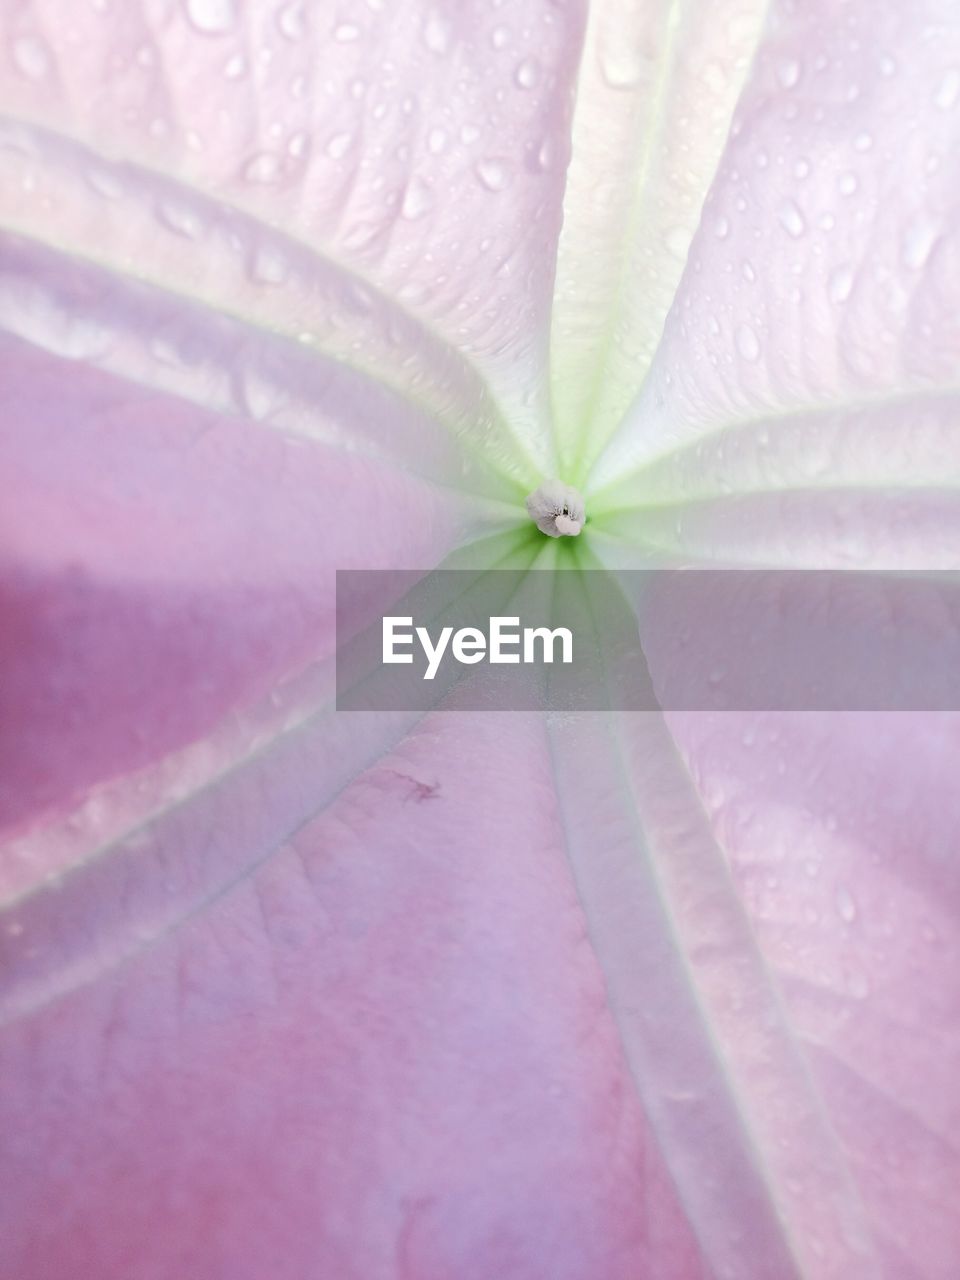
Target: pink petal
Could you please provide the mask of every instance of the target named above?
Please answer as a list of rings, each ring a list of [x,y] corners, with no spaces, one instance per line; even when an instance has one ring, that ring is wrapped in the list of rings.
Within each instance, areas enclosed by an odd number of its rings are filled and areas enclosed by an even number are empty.
[[[211,731],[227,714],[265,699],[284,679],[333,654],[333,570],[368,565],[420,568],[495,520],[496,508],[329,442],[281,435],[240,415],[217,414],[5,339],[2,346],[0,466],[4,490],[2,554],[4,598],[1,821],[37,823],[49,807],[74,803],[93,784],[133,772]],[[336,379],[287,359],[288,384],[328,419],[369,416],[402,431],[403,410],[354,377]],[[7,861],[0,878],[8,889],[53,868],[36,864],[35,852],[21,872]],[[408,409],[410,430],[430,430],[421,413]]]
[[[648,518],[650,543],[679,556],[818,566],[850,563],[936,565],[956,563],[958,544],[949,473],[957,406],[956,371],[960,350],[956,300],[960,290],[959,178],[947,160],[960,142],[960,117],[950,92],[960,54],[960,31],[936,3],[908,10],[893,3],[853,5],[839,24],[830,5],[807,6],[779,15],[761,47],[648,379],[595,474],[589,506],[594,516],[617,508],[617,536],[640,539]]]
[[[535,718],[469,717],[450,714],[429,719],[324,804],[316,743],[303,738],[278,775],[267,757],[246,778],[239,824],[215,790],[200,804],[147,825],[131,846],[74,873],[59,894],[36,894],[15,908],[5,936],[7,980],[0,1093],[6,1157],[0,1254],[5,1272],[25,1279],[79,1272],[104,1277],[229,1274],[232,1278],[402,1275],[484,1280],[492,1274],[628,1280],[647,1272],[675,1280],[706,1274],[624,1067],[605,992],[561,852],[562,836],[542,724]],[[234,870],[201,901],[187,904],[203,866],[233,850]],[[294,788],[303,794],[299,825],[283,828],[277,802]],[[237,861],[256,829],[264,844],[258,860]],[[166,902],[148,884],[163,875]],[[173,910],[160,930],[157,908]]]
[[[5,113],[1,210],[4,225],[66,250],[86,254],[95,238],[98,258],[194,296],[222,298],[259,316],[327,340],[332,307],[312,290],[304,258],[312,258],[320,272],[330,260],[392,296],[482,369],[524,444],[528,487],[550,471],[546,347],[572,96],[583,20],[582,6],[523,0],[504,12],[477,0],[408,5],[402,11],[369,5],[323,6],[214,0],[75,7],[66,21],[56,0],[0,7],[0,42],[15,63],[0,93]],[[358,354],[344,341],[352,356],[379,368],[383,361],[369,344]],[[33,177],[26,191],[19,180],[26,151]]]

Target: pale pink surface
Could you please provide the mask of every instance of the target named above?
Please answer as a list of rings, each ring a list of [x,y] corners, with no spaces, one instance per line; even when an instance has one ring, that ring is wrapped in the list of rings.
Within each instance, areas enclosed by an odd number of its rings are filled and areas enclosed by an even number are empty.
[[[491,563],[554,455],[595,463],[582,542],[605,562],[956,567],[960,27],[951,4],[853,3],[845,6],[566,4],[308,7],[209,0],[63,5],[0,3],[0,255],[0,564],[3,574],[0,914],[0,1274],[22,1280],[222,1280],[721,1280],[952,1280],[960,1266],[954,1204],[960,1183],[960,972],[954,717],[612,717],[335,715],[330,704],[335,567],[430,567],[459,549]],[[563,185],[585,23],[573,138],[585,144]]]

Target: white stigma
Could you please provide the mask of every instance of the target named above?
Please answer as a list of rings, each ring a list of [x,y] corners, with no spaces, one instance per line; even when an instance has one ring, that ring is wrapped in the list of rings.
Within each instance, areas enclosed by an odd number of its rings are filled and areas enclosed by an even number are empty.
[[[556,479],[548,479],[540,487],[526,497],[526,508],[531,518],[542,532],[552,537],[579,535],[585,521],[585,506],[583,498],[577,490]]]

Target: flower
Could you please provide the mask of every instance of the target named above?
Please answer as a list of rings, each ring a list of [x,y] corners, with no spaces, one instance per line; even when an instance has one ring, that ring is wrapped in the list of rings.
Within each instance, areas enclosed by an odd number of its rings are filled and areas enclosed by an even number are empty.
[[[686,564],[949,569],[957,565],[960,21],[943,3],[569,0],[304,3],[266,0],[1,0],[0,397],[4,605],[0,1047],[0,1270],[18,1280],[218,1277],[283,1280],[540,1280],[945,1276],[956,1273],[960,965],[955,716],[812,713],[537,716],[334,712],[334,570],[466,564],[520,567],[568,552],[609,566]],[[578,539],[534,535],[523,497],[552,477],[584,494],[588,522]]]

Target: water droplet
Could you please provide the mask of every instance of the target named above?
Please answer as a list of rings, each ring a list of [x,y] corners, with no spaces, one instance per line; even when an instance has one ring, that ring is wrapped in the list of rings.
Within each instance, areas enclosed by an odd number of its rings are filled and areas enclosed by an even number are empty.
[[[468,124],[464,124],[459,131],[459,137],[461,142],[465,145],[472,145],[480,136],[480,129],[474,125]]]
[[[152,337],[148,344],[150,353],[157,363],[173,368],[183,367],[186,362],[183,354],[175,341],[161,333]]]
[[[724,239],[729,234],[730,226],[728,219],[722,215],[716,221],[714,225],[714,232],[718,239]]]
[[[287,280],[289,273],[289,264],[285,256],[273,245],[265,243],[256,245],[250,260],[249,271],[251,279],[256,283],[279,286]]]
[[[416,175],[411,178],[407,186],[401,208],[401,214],[405,219],[414,220],[421,218],[432,208],[434,201],[432,192],[425,182]]]
[[[627,42],[621,42],[619,45],[605,51],[600,62],[601,76],[608,87],[617,90],[628,90],[634,88],[640,83],[644,67],[639,55]]]
[[[353,139],[351,134],[346,132],[341,132],[332,136],[328,141],[325,148],[326,154],[333,159],[340,159],[344,157],[351,147]]]
[[[792,237],[797,238],[803,235],[806,228],[806,224],[802,214],[796,203],[791,199],[786,199],[781,204],[778,210],[778,218],[781,225]]]
[[[268,185],[276,181],[280,172],[280,163],[278,158],[274,153],[262,152],[252,158],[244,168],[243,175],[246,181],[256,184]]]
[[[869,981],[866,976],[860,973],[853,973],[848,976],[847,983],[847,987],[850,994],[858,999],[865,999],[870,993],[871,988]]]
[[[919,215],[908,222],[903,234],[901,249],[902,260],[907,269],[918,270],[924,266],[936,241],[938,232],[937,224],[931,219],[923,215]]]
[[[439,55],[445,54],[449,49],[451,38],[451,30],[449,22],[446,16],[435,11],[428,15],[423,28],[423,37],[426,47],[432,52]]]
[[[745,260],[742,265],[741,269],[743,277],[747,282],[752,283],[756,281],[756,272],[752,264],[749,260]]]
[[[897,64],[894,58],[889,55],[883,55],[880,59],[878,64],[881,74],[889,78],[895,74]]]
[[[499,25],[491,32],[490,42],[494,49],[498,50],[503,48],[510,42],[510,32],[509,28],[503,25]]]
[[[157,215],[162,224],[176,234],[188,239],[197,239],[200,235],[202,228],[201,220],[195,212],[187,207],[173,200],[161,200],[157,207]]]
[[[838,186],[841,195],[848,196],[856,192],[858,185],[858,181],[854,173],[847,171],[839,177]]]
[[[430,130],[427,137],[427,144],[429,152],[434,155],[439,155],[445,150],[448,142],[448,135],[444,129],[438,127]]]
[[[857,915],[857,908],[856,903],[850,891],[846,886],[841,884],[837,888],[835,896],[835,903],[838,914],[843,922],[849,924],[855,920]]]
[[[552,137],[548,136],[543,139],[537,153],[536,159],[538,168],[542,171],[546,171],[552,168],[554,164],[556,148]]]
[[[19,71],[27,78],[33,80],[42,80],[46,75],[50,66],[50,57],[46,47],[39,39],[31,36],[23,36],[14,41],[12,50],[14,63]]]
[[[801,180],[807,177],[811,170],[810,162],[804,158],[796,160],[792,170],[794,177]]]
[[[701,79],[708,89],[717,94],[721,93],[727,86],[729,79],[726,67],[719,61],[712,59],[706,63],[701,73]]]
[[[868,131],[860,131],[854,139],[854,146],[855,150],[862,153],[868,151],[873,145],[873,137]]]
[[[334,40],[339,43],[350,43],[358,40],[361,34],[361,29],[356,23],[341,23],[334,29]]]
[[[934,101],[939,109],[946,110],[953,108],[960,96],[960,71],[953,67],[945,73],[940,82],[936,91]]]
[[[233,55],[227,62],[224,67],[224,75],[227,80],[235,80],[240,79],[245,76],[248,70],[248,64],[246,59],[243,55],[238,53]]]
[[[476,167],[476,172],[481,182],[488,190],[496,192],[501,191],[507,185],[508,177],[508,171],[506,165],[498,159],[488,158],[479,162]]]
[[[756,362],[760,354],[760,344],[755,332],[748,324],[742,324],[737,327],[735,338],[737,350],[744,359],[750,362]]]
[[[278,15],[277,22],[280,33],[286,38],[292,41],[301,41],[305,34],[305,18],[302,0],[293,0],[293,3],[288,4],[281,9]]]
[[[113,174],[104,169],[94,168],[87,172],[87,180],[92,189],[98,194],[107,199],[113,200],[120,199],[124,193],[123,185]]]
[[[850,296],[852,291],[854,275],[852,269],[848,264],[834,270],[829,277],[827,287],[828,297],[833,304],[843,304]]]
[[[242,410],[247,412],[255,421],[265,419],[280,406],[281,400],[276,385],[252,369],[246,369],[236,385],[236,393]]]
[[[539,62],[533,57],[527,57],[516,68],[514,76],[515,83],[522,89],[532,89],[539,83],[541,75],[541,68]]]
[[[666,247],[671,254],[680,261],[685,261],[691,242],[691,233],[686,229],[679,226],[668,231],[665,238]]]
[[[17,301],[17,333],[43,349],[69,359],[96,360],[106,355],[113,345],[113,335],[104,323],[85,312],[76,312],[41,292],[24,288]]]
[[[799,82],[801,69],[800,64],[795,58],[781,60],[777,68],[777,78],[781,86],[786,89],[793,88]]]
[[[237,19],[235,0],[186,0],[186,8],[189,19],[201,33],[216,35],[226,33],[233,29]]]

